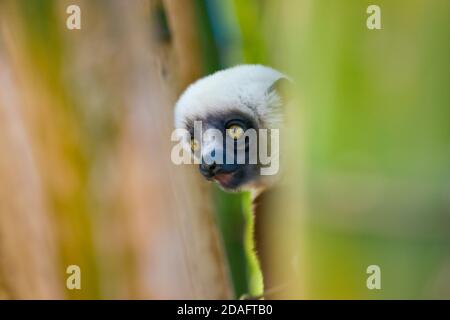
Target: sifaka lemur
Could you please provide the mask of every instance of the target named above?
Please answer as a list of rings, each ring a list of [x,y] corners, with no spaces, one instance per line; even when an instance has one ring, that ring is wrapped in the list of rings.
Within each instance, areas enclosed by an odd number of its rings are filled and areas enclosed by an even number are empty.
[[[283,106],[285,102],[279,88],[282,83],[291,81],[287,76],[271,68],[259,65],[241,65],[220,71],[199,80],[188,87],[175,104],[175,127],[189,133],[185,139],[185,147],[197,161],[201,174],[208,180],[217,182],[222,189],[228,192],[251,191],[253,199],[255,233],[259,232],[258,224],[268,212],[261,213],[265,208],[260,204],[278,180],[278,158],[279,146],[277,141],[283,121]],[[264,280],[264,288],[271,289],[266,276],[265,263],[261,257],[264,253],[258,241],[262,236],[256,234],[256,247]]]

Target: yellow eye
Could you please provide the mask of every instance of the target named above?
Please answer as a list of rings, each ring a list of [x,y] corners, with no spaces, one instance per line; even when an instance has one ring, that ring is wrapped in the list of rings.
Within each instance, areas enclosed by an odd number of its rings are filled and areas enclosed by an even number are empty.
[[[244,132],[243,128],[238,125],[232,125],[228,127],[226,131],[228,135],[232,138],[236,140],[241,138],[243,136]]]
[[[195,139],[191,139],[190,143],[191,149],[194,152],[198,150],[200,146],[199,142]]]

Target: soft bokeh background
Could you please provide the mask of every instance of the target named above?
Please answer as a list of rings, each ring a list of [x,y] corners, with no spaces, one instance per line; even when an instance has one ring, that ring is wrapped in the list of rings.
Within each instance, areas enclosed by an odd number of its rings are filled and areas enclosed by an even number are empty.
[[[179,93],[194,79],[219,69],[241,63],[262,63],[280,69],[295,79],[294,101],[287,111],[283,176],[284,192],[272,206],[273,220],[266,223],[267,237],[272,240],[273,270],[292,284],[274,296],[280,298],[450,298],[450,41],[450,3],[446,0],[384,1],[278,0],[108,1],[0,0],[0,298],[229,298],[262,292],[261,279],[247,226],[252,219],[248,195],[226,194],[198,178],[195,168],[179,168],[170,163],[172,107]],[[70,264],[82,267],[82,291],[65,289],[66,267]],[[82,30],[68,31],[65,26],[67,5],[78,4],[82,11]],[[366,9],[371,3],[381,6],[382,31],[366,29]],[[373,264],[381,267],[381,290],[366,289],[366,268]],[[294,251],[296,272],[290,272],[292,262],[279,252]]]

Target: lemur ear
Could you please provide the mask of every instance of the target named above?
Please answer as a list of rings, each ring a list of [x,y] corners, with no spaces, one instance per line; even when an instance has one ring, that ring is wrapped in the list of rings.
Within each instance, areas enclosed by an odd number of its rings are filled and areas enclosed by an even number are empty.
[[[283,106],[289,103],[292,99],[292,94],[293,84],[291,80],[285,77],[282,77],[277,80],[267,89],[266,94],[270,94],[274,92],[276,92],[279,97],[281,98]]]

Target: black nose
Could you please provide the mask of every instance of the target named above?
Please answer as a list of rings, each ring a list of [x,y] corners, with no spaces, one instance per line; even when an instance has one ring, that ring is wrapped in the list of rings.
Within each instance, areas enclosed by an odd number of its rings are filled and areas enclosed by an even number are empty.
[[[219,170],[219,166],[215,163],[217,162],[213,162],[212,164],[202,163],[199,167],[201,174],[205,176],[206,178],[210,178],[214,176],[217,172]]]

